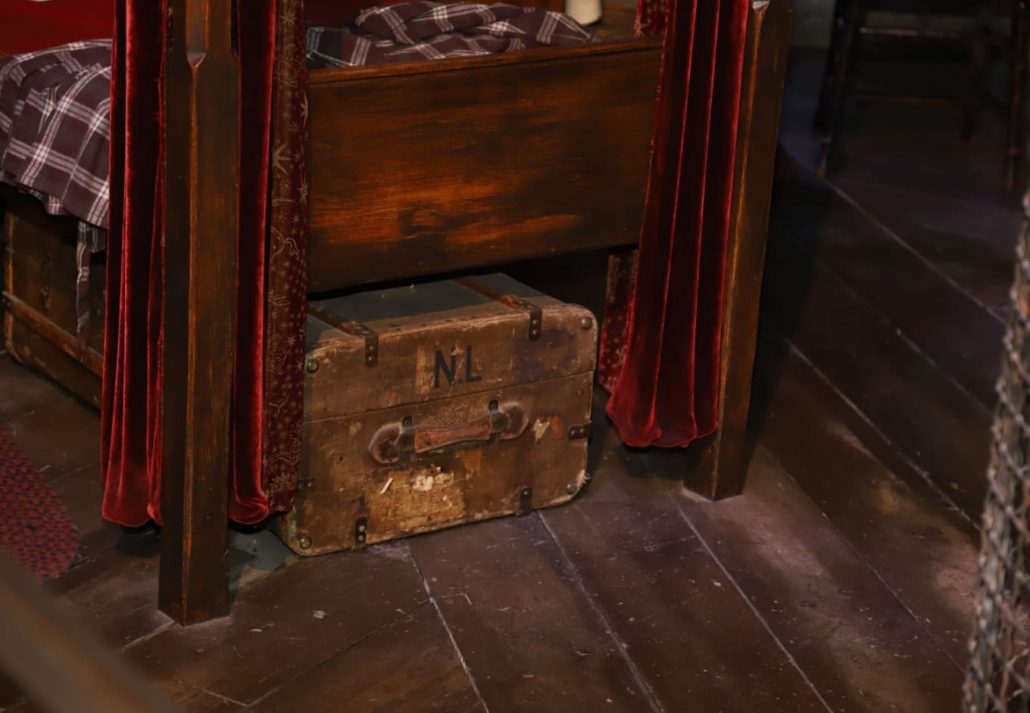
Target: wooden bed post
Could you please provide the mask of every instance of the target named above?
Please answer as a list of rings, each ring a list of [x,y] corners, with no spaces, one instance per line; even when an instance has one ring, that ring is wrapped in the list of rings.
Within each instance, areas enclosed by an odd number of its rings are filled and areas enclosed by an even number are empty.
[[[192,624],[226,614],[229,605],[227,508],[230,455],[230,413],[235,329],[238,154],[239,70],[234,48],[233,0],[171,0],[169,7],[169,42],[164,82],[166,119],[165,140],[165,257],[163,413],[162,532],[158,606],[180,623]]]
[[[749,461],[745,440],[757,333],[759,308],[779,123],[789,46],[791,12],[787,0],[752,0],[749,18],[738,142],[737,165],[734,178],[733,202],[726,268],[726,290],[722,321],[722,337],[718,432],[703,444],[700,462],[685,477],[686,486],[712,500],[741,493]]]

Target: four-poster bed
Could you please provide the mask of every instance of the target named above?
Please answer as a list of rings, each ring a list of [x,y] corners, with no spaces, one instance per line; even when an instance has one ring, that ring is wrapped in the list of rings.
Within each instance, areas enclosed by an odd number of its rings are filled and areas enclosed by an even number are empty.
[[[630,445],[683,445],[694,440],[700,457],[685,477],[688,486],[713,499],[740,492],[746,467],[744,445],[772,173],[789,31],[786,0],[673,4],[667,14],[681,38],[663,47],[658,37],[613,37],[594,46],[373,67],[304,71],[303,50],[296,49],[304,4],[297,0],[237,5],[227,0],[169,0],[166,12],[128,0],[118,10],[112,126],[112,202],[104,367],[104,459],[108,477],[105,512],[128,524],[149,516],[163,523],[159,605],[183,624],[203,621],[228,611],[227,519],[250,523],[289,506],[299,434],[303,349],[291,336],[304,326],[304,296],[392,280],[492,267],[508,262],[589,249],[612,249],[603,381],[615,389],[610,412]],[[696,273],[687,310],[674,298],[688,260]],[[143,46],[139,32],[166,26],[168,46]],[[645,31],[663,25],[646,2],[638,22]],[[681,234],[695,234],[696,247],[685,251]],[[680,419],[684,398],[700,402]],[[680,331],[692,333],[687,345],[670,336]],[[243,71],[242,57],[259,57]],[[693,337],[706,329],[710,343]]]

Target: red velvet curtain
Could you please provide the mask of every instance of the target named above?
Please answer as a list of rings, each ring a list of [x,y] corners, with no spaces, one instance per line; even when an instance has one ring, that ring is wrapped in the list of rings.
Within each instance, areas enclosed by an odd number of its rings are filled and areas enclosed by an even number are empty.
[[[723,287],[749,0],[641,0],[638,25],[646,32],[665,32],[645,208],[638,255],[613,264],[612,286],[624,284],[618,273],[636,268],[636,278],[628,295],[609,295],[615,306],[604,326],[602,358],[612,392],[607,409],[624,442],[632,446],[684,446],[716,430]]]
[[[233,421],[233,455],[229,515],[239,523],[258,523],[273,509],[287,509],[295,478],[300,459],[303,341],[292,336],[303,329],[306,198],[304,179],[304,98],[303,28],[298,0],[247,0],[237,22],[241,70],[239,228],[237,239],[239,274]],[[104,518],[137,527],[152,519],[160,523],[162,316],[164,207],[162,203],[164,110],[163,78],[168,0],[119,0],[117,6],[112,85],[111,195],[102,423],[102,461],[105,473]],[[287,139],[277,144],[277,202],[270,199],[273,112],[290,119],[279,122]],[[295,22],[276,24],[277,1]],[[286,57],[290,62],[276,65],[276,57]]]
[[[128,526],[140,526],[152,518],[160,521],[160,459],[161,247],[163,226],[162,183],[162,78],[165,32],[157,31],[166,19],[166,4],[153,0],[128,0],[116,3],[116,13],[112,87],[109,232],[107,262],[104,374],[102,401],[102,464],[106,478],[102,512],[105,518]]]

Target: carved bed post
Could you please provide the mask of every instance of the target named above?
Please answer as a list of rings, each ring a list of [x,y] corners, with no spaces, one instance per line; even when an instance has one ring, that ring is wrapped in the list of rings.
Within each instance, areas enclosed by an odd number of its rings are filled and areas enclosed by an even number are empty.
[[[233,0],[170,0],[167,61],[164,81],[166,116],[165,143],[165,259],[163,408],[162,533],[159,596],[160,608],[181,623],[191,624],[226,614],[229,608],[227,511],[231,437],[230,416],[235,328],[238,153],[239,71],[234,44]]]
[[[779,123],[789,46],[791,11],[787,0],[752,0],[748,29],[732,210],[726,269],[726,290],[722,318],[722,340],[717,433],[704,443],[700,463],[686,477],[686,486],[712,500],[741,493],[749,461],[745,441],[757,333],[759,308]]]

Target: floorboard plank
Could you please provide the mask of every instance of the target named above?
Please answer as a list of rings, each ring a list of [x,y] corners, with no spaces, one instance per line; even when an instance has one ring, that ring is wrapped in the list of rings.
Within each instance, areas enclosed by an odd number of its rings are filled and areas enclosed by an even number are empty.
[[[653,476],[655,450],[644,456],[616,448],[616,439],[609,432],[603,460],[586,496],[565,507],[547,511],[541,515],[603,612],[609,624],[664,711],[825,711],[824,705],[690,530],[671,497],[683,488],[676,468],[668,480]]]
[[[994,404],[994,385],[1000,363],[1002,323],[984,307],[859,207],[848,201],[810,171],[786,159],[779,164],[772,220],[771,242],[781,243],[785,234],[805,249],[804,260],[817,261],[830,270],[924,353],[929,360],[989,408]],[[781,263],[773,263],[772,277],[785,266]],[[795,278],[801,265],[795,264],[790,274]]]
[[[941,494],[921,481],[901,478],[874,456],[849,425],[851,407],[792,350],[782,360],[760,359],[756,381],[759,389],[772,391],[765,413],[758,415],[761,442],[815,503],[862,560],[922,622],[957,665],[964,665],[973,613],[971,595],[976,583],[979,533],[972,523],[950,507]],[[780,340],[763,339],[763,355],[775,348],[786,348]]]
[[[533,515],[521,518],[507,518],[411,539],[411,549],[430,591],[450,629],[490,712],[497,713],[533,710],[574,713],[596,711],[651,711],[648,693],[641,688],[618,645],[591,608],[575,574],[562,557],[538,516]]]
[[[96,632],[114,648],[122,648],[168,624],[171,620],[156,608],[158,559],[157,554],[157,536],[152,534],[144,551],[132,555],[120,549],[117,557],[107,559],[103,570],[63,594],[63,600],[72,607],[81,621]]]
[[[312,671],[293,680],[249,709],[262,713],[360,711],[364,713],[460,713],[485,710],[431,602],[426,602],[339,653]]]
[[[51,481],[73,472],[98,465],[100,456],[100,423],[97,413],[90,407],[71,396],[65,396],[32,410],[23,416],[6,424],[8,430],[30,461]]]
[[[745,495],[718,503],[700,502],[684,492],[676,496],[679,507],[710,549],[833,710],[882,712],[933,713],[956,709],[964,673],[934,642],[923,622],[917,621],[856,555],[793,480],[775,463],[768,451],[759,448],[750,471]]]
[[[0,425],[5,427],[13,421],[23,418],[58,401],[68,398],[68,394],[51,382],[40,377],[26,367],[18,363],[7,353],[0,351]]]
[[[978,518],[984,497],[991,417],[990,410],[930,364],[925,355],[898,334],[897,329],[819,263],[810,261],[803,249],[779,235],[770,241],[762,311],[776,330],[785,335],[820,372],[901,451],[971,517]]]
[[[53,480],[52,484],[64,503],[78,530],[80,541],[80,550],[77,562],[89,557],[95,556],[107,549],[117,546],[125,529],[102,518],[100,505],[103,491],[103,482],[99,463],[65,474]]]
[[[1009,308],[1008,290],[1012,277],[1015,244],[1020,224],[1020,212],[1014,208],[939,197],[844,176],[835,181],[836,187],[861,206],[905,243],[991,312],[999,320],[1003,319]]]
[[[220,697],[250,705],[324,663],[384,627],[407,617],[426,602],[427,596],[416,568],[402,545],[387,545],[360,552],[301,559],[238,589],[230,617],[187,628],[171,627],[129,649],[127,654],[170,695],[183,685]]]

